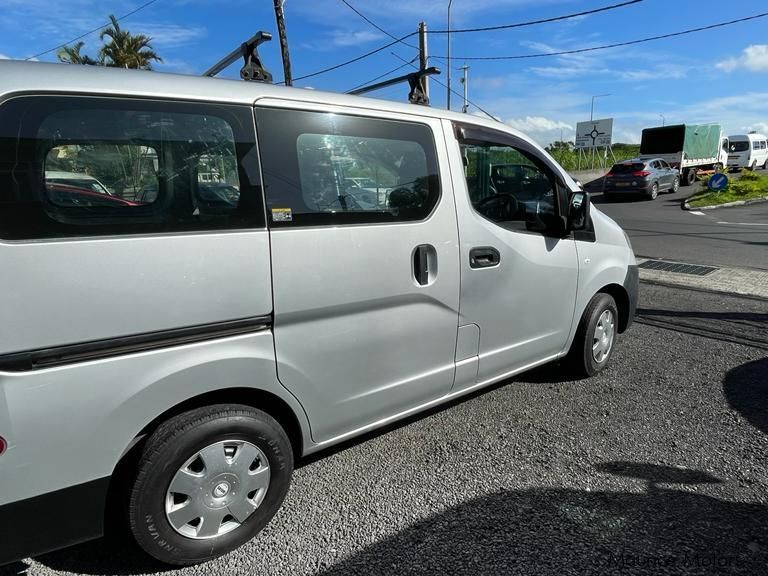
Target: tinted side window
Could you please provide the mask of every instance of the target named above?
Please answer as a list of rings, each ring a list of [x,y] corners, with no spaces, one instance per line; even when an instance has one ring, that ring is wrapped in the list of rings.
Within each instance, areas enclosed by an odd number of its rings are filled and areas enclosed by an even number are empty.
[[[511,146],[488,143],[461,143],[461,149],[464,159],[466,180],[471,203],[478,213],[503,227],[514,230],[545,231],[557,217],[556,179],[550,171],[526,152]]]
[[[246,170],[247,163],[255,166],[255,144],[249,107],[242,107],[99,98],[59,97],[20,97],[0,105],[0,236],[9,239],[20,239],[261,227],[265,225],[258,170]]]
[[[326,113],[269,109],[257,109],[257,122],[268,215],[275,226],[335,225],[342,224],[410,221],[425,219],[432,211],[441,197],[435,148],[431,130],[427,125]]]
[[[759,150],[760,148],[760,142],[758,141],[754,141],[752,144],[753,150]]]

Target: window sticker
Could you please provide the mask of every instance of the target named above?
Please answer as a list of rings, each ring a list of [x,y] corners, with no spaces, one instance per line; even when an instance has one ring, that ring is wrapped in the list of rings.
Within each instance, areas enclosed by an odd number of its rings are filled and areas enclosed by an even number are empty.
[[[272,208],[271,212],[273,222],[292,222],[292,208]]]

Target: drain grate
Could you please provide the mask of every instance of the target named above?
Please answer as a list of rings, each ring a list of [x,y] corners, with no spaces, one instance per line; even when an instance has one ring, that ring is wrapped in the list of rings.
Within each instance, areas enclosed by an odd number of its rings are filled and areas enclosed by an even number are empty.
[[[705,276],[719,269],[719,268],[710,266],[696,265],[658,260],[647,260],[639,265],[639,268],[651,270],[656,270],[690,275]]]

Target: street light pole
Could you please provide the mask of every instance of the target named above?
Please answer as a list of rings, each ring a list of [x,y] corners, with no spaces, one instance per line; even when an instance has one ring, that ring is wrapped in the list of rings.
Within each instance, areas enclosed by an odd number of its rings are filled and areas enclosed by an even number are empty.
[[[450,30],[451,26],[451,6],[453,0],[448,0],[447,17],[447,87],[447,109],[451,110],[451,34]]]
[[[659,114],[659,115],[662,119],[662,127],[666,126],[665,125],[665,118],[663,114]]]
[[[612,95],[610,94],[601,94],[597,95],[593,95],[591,98],[591,106],[590,117],[590,121],[594,121],[593,120],[594,102],[596,98],[608,96]]]

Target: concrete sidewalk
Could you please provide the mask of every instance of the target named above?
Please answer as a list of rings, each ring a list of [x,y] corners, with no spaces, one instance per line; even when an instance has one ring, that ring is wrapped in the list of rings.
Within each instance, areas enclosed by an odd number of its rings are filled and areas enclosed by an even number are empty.
[[[717,267],[715,271],[703,276],[656,270],[651,270],[640,268],[640,277],[641,281],[713,291],[768,299],[768,271],[754,269]],[[637,257],[637,262],[641,264],[650,259]]]

